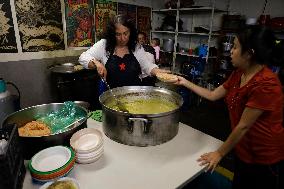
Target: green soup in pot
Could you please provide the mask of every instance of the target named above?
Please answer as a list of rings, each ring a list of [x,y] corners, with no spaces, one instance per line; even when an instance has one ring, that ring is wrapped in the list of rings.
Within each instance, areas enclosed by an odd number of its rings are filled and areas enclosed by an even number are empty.
[[[155,98],[151,98],[149,99],[140,99],[129,101],[125,101],[123,98],[121,101],[125,106],[129,112],[129,113],[136,114],[157,114],[171,111],[177,108],[178,107],[175,103],[161,99]],[[109,107],[110,108],[115,110],[119,110],[119,109],[116,105],[115,101],[113,101],[108,104],[105,105]]]

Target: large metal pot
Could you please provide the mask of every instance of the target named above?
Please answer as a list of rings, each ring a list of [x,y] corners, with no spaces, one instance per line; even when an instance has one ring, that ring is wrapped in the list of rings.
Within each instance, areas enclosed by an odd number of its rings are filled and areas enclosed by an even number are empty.
[[[87,113],[86,109],[76,105],[76,111],[85,116],[85,118],[80,120],[80,121],[72,124],[63,132],[47,136],[25,137],[20,137],[20,142],[22,145],[23,151],[23,155],[25,159],[30,159],[34,154],[43,149],[49,147],[57,145],[64,145],[69,146],[69,141],[72,135],[77,131],[81,129],[86,127]],[[56,111],[62,108],[65,105],[62,103],[53,103],[49,104],[46,104],[29,107],[13,113],[8,116],[3,123],[3,127],[11,126],[15,124],[20,127],[31,121],[36,120],[36,116],[41,115],[46,115],[52,111]]]
[[[174,50],[174,40],[172,39],[163,39],[163,50],[167,52],[173,52]]]
[[[142,146],[158,145],[168,141],[175,137],[178,132],[179,118],[179,110],[183,102],[182,97],[178,94],[172,91],[163,88],[147,86],[128,86],[124,87],[113,88],[113,92],[120,98],[123,98],[123,100],[129,100],[153,98],[158,98],[163,100],[172,102],[176,104],[176,108],[171,111],[163,113],[151,114],[132,114],[114,110],[108,107],[107,105],[112,98],[110,91],[107,91],[100,96],[99,99],[102,106],[103,116],[103,131],[109,138],[113,140],[127,145]]]

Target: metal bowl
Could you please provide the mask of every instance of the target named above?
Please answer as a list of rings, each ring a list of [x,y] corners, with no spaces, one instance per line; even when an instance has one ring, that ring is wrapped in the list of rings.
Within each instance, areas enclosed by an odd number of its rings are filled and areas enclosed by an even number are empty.
[[[76,109],[80,114],[84,115],[84,119],[82,119],[77,122],[72,124],[64,131],[60,133],[54,134],[47,136],[24,137],[20,137],[20,142],[22,145],[23,151],[23,155],[25,159],[29,159],[35,154],[39,151],[48,147],[59,145],[70,146],[69,141],[72,135],[77,131],[88,126],[86,125],[87,115],[87,110],[80,106],[76,106]],[[11,126],[15,124],[20,127],[31,121],[36,120],[36,116],[41,115],[46,115],[52,111],[56,111],[62,108],[65,105],[62,103],[53,103],[49,104],[46,104],[29,107],[13,113],[6,117],[3,123],[3,127]]]
[[[64,73],[65,74],[72,73],[76,72],[75,68],[73,67],[80,64],[70,63],[65,63],[63,64],[58,64],[50,66],[49,69],[52,71],[50,72],[62,74]]]
[[[90,103],[85,101],[74,101],[75,104],[84,108],[87,110],[91,109],[90,108]]]

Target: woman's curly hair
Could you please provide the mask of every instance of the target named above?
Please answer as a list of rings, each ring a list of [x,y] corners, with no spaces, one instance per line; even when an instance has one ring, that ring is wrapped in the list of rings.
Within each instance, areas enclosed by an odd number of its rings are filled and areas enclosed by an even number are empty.
[[[104,39],[106,39],[106,51],[108,55],[113,54],[116,46],[116,34],[115,29],[116,31],[115,25],[117,24],[121,24],[126,27],[130,30],[130,35],[128,45],[127,43],[129,51],[133,52],[135,49],[137,42],[137,30],[132,20],[126,16],[124,15],[117,15],[110,19],[110,20],[108,24],[107,25],[106,30],[103,36]]]

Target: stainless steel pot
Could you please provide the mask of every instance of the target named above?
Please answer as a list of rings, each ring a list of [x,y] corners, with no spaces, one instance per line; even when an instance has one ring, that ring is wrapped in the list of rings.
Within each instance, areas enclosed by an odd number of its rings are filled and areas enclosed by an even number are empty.
[[[25,137],[20,137],[20,142],[22,145],[23,151],[23,155],[25,159],[30,159],[34,154],[43,149],[49,147],[57,145],[63,145],[70,146],[69,141],[72,135],[77,131],[81,129],[86,127],[87,113],[86,109],[76,105],[76,111],[85,116],[85,118],[69,126],[68,129],[63,132],[47,136]],[[45,115],[52,111],[56,111],[62,108],[65,105],[62,103],[52,103],[50,104],[46,104],[29,107],[13,113],[6,118],[3,123],[3,127],[12,126],[12,124],[16,124],[19,128],[20,127],[31,121],[36,120],[36,116],[41,115]]]
[[[174,50],[174,40],[172,39],[163,39],[163,50],[167,52],[173,52]]]
[[[85,101],[74,101],[75,104],[84,108],[87,110],[91,109],[90,108],[90,103]]]
[[[67,74],[74,73],[76,72],[75,67],[76,65],[80,65],[79,64],[71,63],[65,63],[61,64],[58,64],[50,66],[47,68],[51,70],[51,72],[61,74]]]
[[[168,141],[175,137],[178,132],[179,116],[179,111],[181,106],[183,102],[182,97],[178,94],[172,91],[162,88],[147,86],[126,86],[124,87],[114,88],[113,91],[118,97],[128,100],[134,100],[152,98],[158,98],[167,101],[169,101],[176,104],[176,108],[171,111],[163,113],[153,114],[132,114],[114,110],[108,107],[109,102],[111,94],[108,90],[100,96],[99,100],[102,106],[103,116],[102,115],[103,125],[103,131],[109,138],[113,140],[127,145],[142,146],[158,145]]]

